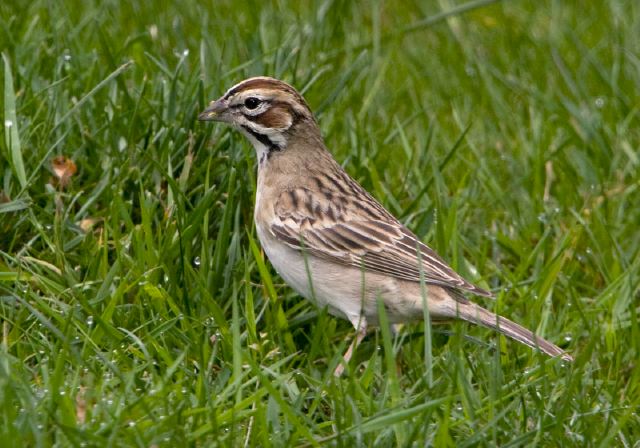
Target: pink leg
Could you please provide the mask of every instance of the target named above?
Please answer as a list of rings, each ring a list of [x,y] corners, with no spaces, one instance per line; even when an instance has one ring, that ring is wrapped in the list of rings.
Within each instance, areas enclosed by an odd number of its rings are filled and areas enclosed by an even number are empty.
[[[343,374],[345,366],[347,365],[351,358],[356,348],[364,338],[366,335],[366,323],[363,318],[359,323],[359,324],[356,328],[356,336],[345,353],[341,362],[334,371],[334,376],[339,377]]]

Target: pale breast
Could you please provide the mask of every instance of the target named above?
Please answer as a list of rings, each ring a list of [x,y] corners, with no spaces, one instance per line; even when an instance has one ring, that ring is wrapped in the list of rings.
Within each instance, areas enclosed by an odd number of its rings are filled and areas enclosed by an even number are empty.
[[[271,264],[288,285],[301,295],[321,307],[327,307],[330,314],[346,319],[357,326],[361,316],[365,317],[368,322],[375,325],[377,321],[377,299],[382,298],[390,322],[402,322],[408,319],[421,318],[421,311],[416,310],[416,305],[404,300],[401,285],[402,281],[370,272],[361,272],[356,269],[311,256],[306,257],[277,240],[262,226],[256,223],[257,233],[263,248]]]
[[[409,313],[420,314],[401,306],[403,302],[400,291],[401,280],[371,272],[364,272],[352,266],[345,265],[316,256],[308,255],[297,249],[292,248],[276,237],[269,227],[276,219],[274,207],[280,195],[275,193],[283,189],[268,184],[266,173],[261,169],[258,178],[258,190],[254,218],[258,237],[262,247],[272,265],[285,282],[301,295],[321,307],[328,307],[328,311],[335,316],[347,319],[357,326],[362,315],[372,324],[377,323],[377,299],[382,297],[391,322],[406,321]]]

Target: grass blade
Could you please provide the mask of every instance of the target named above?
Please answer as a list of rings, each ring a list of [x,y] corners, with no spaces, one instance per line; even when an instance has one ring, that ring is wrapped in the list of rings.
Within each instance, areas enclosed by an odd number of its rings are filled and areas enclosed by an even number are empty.
[[[16,100],[10,62],[8,56],[4,53],[2,53],[4,64],[4,125],[5,143],[9,152],[8,157],[21,188],[25,187],[27,183],[27,178],[24,165],[21,146],[18,129],[18,124],[16,110]]]

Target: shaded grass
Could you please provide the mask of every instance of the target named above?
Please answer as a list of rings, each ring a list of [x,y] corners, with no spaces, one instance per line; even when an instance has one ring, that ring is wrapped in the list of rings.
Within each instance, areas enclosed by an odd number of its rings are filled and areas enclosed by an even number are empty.
[[[159,2],[68,2],[57,4],[35,1],[25,5],[0,4],[0,41],[4,50],[4,138],[0,139],[0,318],[3,324],[0,357],[0,438],[22,445],[167,445],[174,442],[201,445],[405,445],[633,445],[640,436],[638,355],[639,351],[640,215],[638,6],[632,1],[600,2],[586,12],[578,2],[478,2],[476,9],[431,20],[456,5],[445,1],[408,7],[382,3],[321,2],[314,5],[219,2],[176,6]],[[409,325],[395,335],[384,329],[367,337],[345,377],[336,381],[331,374],[354,331],[348,326],[298,298],[275,274],[262,254],[251,223],[256,180],[254,152],[240,136],[221,127],[201,126],[194,119],[207,102],[243,77],[260,74],[283,77],[301,89],[317,114],[329,147],[349,172],[465,276],[498,293],[498,301],[490,306],[568,349],[577,359],[570,367],[485,331],[460,324],[433,329],[431,363],[426,363],[423,324]],[[80,169],[66,188],[52,181],[51,158],[60,154],[73,160]]]

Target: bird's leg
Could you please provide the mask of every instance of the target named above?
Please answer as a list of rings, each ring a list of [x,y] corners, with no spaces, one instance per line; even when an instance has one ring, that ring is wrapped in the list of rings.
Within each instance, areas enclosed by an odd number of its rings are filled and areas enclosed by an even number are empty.
[[[367,327],[366,322],[364,318],[360,318],[354,326],[356,329],[356,335],[349,347],[343,356],[343,358],[334,371],[334,376],[339,377],[343,374],[345,366],[347,365],[351,358],[356,348],[364,338],[366,335]]]

